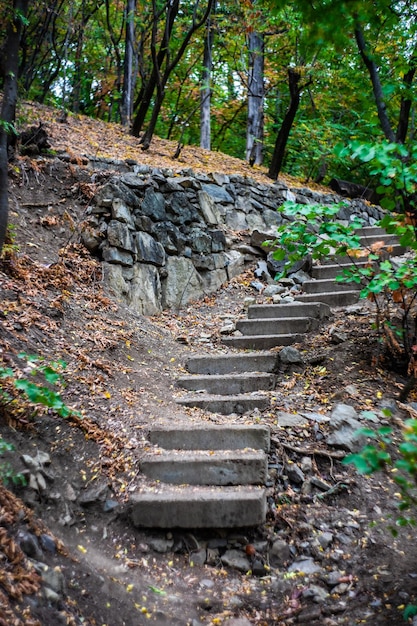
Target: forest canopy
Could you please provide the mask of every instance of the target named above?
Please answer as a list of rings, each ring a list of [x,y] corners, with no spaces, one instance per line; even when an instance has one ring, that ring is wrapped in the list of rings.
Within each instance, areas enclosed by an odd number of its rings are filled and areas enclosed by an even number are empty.
[[[178,141],[179,146],[190,143],[236,156],[257,165],[265,163],[273,179],[283,170],[308,180],[326,181],[339,176],[367,185],[367,167],[337,156],[334,149],[337,144],[347,145],[351,141],[386,141],[412,145],[415,135],[416,3],[405,0],[390,2],[384,0],[368,3],[355,0],[284,1],[252,0],[66,0],[10,2],[0,0],[0,48],[6,52],[12,25],[20,15],[18,71],[16,77],[19,97],[57,106],[70,113],[80,113],[125,125],[147,150],[154,134]],[[1,89],[8,79],[4,64],[5,54],[1,54]]]

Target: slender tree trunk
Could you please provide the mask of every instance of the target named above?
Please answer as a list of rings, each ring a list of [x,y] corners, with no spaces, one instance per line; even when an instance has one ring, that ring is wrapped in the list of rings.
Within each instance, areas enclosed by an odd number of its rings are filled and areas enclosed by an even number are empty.
[[[150,145],[156,125],[159,113],[161,109],[165,95],[165,89],[169,78],[172,72],[182,58],[194,33],[206,23],[212,8],[214,0],[208,0],[206,9],[202,17],[198,21],[194,13],[191,26],[185,35],[173,59],[170,60],[169,50],[167,51],[165,67],[163,74],[161,74],[160,67],[153,58],[157,76],[157,96],[154,105],[150,122],[141,140],[143,150],[148,149]],[[195,5],[195,12],[199,3],[198,0]]]
[[[382,130],[387,140],[394,143],[396,140],[395,134],[387,114],[386,104],[384,99],[382,87],[378,70],[378,67],[372,58],[369,56],[365,39],[363,32],[360,26],[355,27],[355,37],[360,55],[368,71],[370,77],[378,115]]]
[[[153,64],[151,74],[146,84],[141,90],[141,98],[139,102],[137,101],[138,110],[133,121],[131,132],[133,136],[138,137],[143,127],[147,113],[151,104],[153,94],[158,84],[160,69],[168,52],[169,43],[172,33],[173,25],[179,9],[179,0],[174,0],[174,2],[168,7],[164,35],[158,52],[155,58],[153,53]],[[153,33],[157,30],[157,24],[159,17],[155,9],[154,14]],[[156,38],[153,34],[153,40]]]
[[[203,66],[201,80],[202,84],[200,98],[200,147],[207,150],[211,150],[211,120],[210,116],[211,110],[211,86],[212,56],[213,34],[211,20],[209,17],[207,24],[205,41],[204,43]]]
[[[8,217],[8,153],[7,149],[8,125],[14,124],[18,90],[19,45],[23,26],[23,20],[27,13],[29,0],[14,0],[13,7],[13,15],[8,24],[7,29],[4,61],[2,65],[3,73],[3,98],[0,116],[0,253],[6,236]]]
[[[129,126],[133,109],[133,97],[135,78],[133,71],[133,65],[135,38],[135,30],[134,19],[136,8],[136,0],[127,0],[126,9],[126,23],[125,46],[124,72],[121,113],[121,121],[123,126]]]
[[[299,83],[302,76],[291,67],[288,71],[288,78],[290,94],[290,104],[283,121],[276,140],[273,154],[268,174],[269,177],[275,180],[277,179],[282,166],[283,158],[284,160],[285,150],[289,136],[300,102],[301,90]]]
[[[251,165],[255,164],[260,165],[263,159],[263,114],[264,92],[264,41],[263,36],[255,32],[250,32],[248,37],[249,55],[248,88],[248,113],[246,147],[246,159]]]
[[[411,109],[413,101],[409,94],[417,68],[415,66],[417,58],[413,56],[413,65],[403,77],[403,84],[406,90],[407,95],[402,97],[401,100],[399,119],[396,134],[396,141],[400,143],[405,143],[407,136],[410,117]]]

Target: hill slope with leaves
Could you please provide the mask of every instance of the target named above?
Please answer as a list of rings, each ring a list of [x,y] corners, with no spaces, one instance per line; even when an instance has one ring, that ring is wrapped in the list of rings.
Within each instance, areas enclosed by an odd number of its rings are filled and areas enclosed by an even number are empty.
[[[45,363],[65,361],[65,385],[57,384],[63,400],[78,413],[63,419],[55,411],[26,403],[8,377],[1,382],[10,398],[1,405],[0,435],[16,447],[2,455],[12,474],[38,477],[30,488],[0,486],[0,554],[4,565],[0,577],[0,623],[21,625],[78,624],[186,624],[192,623],[225,624],[238,617],[246,625],[293,624],[302,615],[311,624],[401,624],[401,605],[413,600],[416,589],[413,576],[415,559],[413,543],[407,533],[394,541],[381,520],[386,515],[395,515],[395,488],[388,480],[356,478],[351,469],[343,468],[323,443],[324,424],[317,429],[302,427],[288,430],[277,427],[276,411],[314,410],[323,415],[337,402],[345,402],[360,410],[380,410],[382,402],[392,402],[403,381],[379,368],[372,359],[375,347],[367,309],[336,313],[330,325],[298,346],[309,363],[305,370],[285,373],[279,387],[273,391],[273,409],[257,417],[271,426],[274,442],[271,460],[311,458],[313,475],[332,485],[346,485],[328,498],[312,503],[289,484],[284,492],[270,494],[275,506],[264,529],[245,530],[241,541],[270,544],[279,532],[295,552],[301,553],[312,520],[335,533],[344,528],[347,514],[357,535],[349,538],[349,555],[338,561],[337,549],[326,567],[340,569],[341,593],[319,610],[308,591],[313,580],[289,576],[283,588],[275,574],[260,581],[215,562],[211,568],[193,564],[195,543],[206,541],[204,534],[143,532],[132,529],[123,513],[130,491],[144,480],[137,467],[141,452],[147,448],[147,429],[157,421],[229,421],[227,417],[180,408],[176,403],[175,377],[182,373],[189,354],[223,352],[220,330],[226,320],[245,316],[244,298],[250,294],[259,302],[267,301],[250,287],[251,272],[226,284],[218,293],[177,312],[167,311],[150,320],[118,304],[103,284],[100,266],[78,243],[79,225],[97,182],[83,165],[83,154],[135,160],[163,167],[177,167],[170,157],[174,144],[158,140],[146,154],[119,127],[76,117],[59,123],[59,112],[28,104],[24,114],[27,121],[46,123],[52,150],[69,155],[71,163],[52,157],[19,158],[11,164],[11,219],[18,251],[9,245],[0,266],[0,366],[14,370],[15,379],[31,379],[32,368],[25,355],[40,355]],[[182,156],[192,168],[265,177],[265,173],[227,156],[186,148]],[[36,563],[41,560],[64,577],[66,586],[56,601],[46,600]],[[45,543],[41,556],[28,545],[33,534]],[[172,539],[177,551],[160,553],[155,546]],[[30,469],[23,455],[33,459],[37,470]],[[368,528],[370,522],[379,522],[375,530]],[[393,422],[399,430],[398,413]],[[103,497],[109,509],[103,511]]]

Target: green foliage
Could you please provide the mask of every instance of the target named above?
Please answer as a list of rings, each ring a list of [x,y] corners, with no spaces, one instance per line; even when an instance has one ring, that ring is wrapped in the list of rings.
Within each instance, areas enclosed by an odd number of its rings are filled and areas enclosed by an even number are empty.
[[[26,481],[23,475],[19,473],[15,473],[11,465],[8,461],[3,461],[5,462],[0,462],[0,481],[7,485],[11,483],[15,485],[25,485]],[[14,452],[14,446],[6,441],[0,436],[0,457],[2,457],[5,453],[10,452]]]
[[[80,418],[80,414],[66,405],[58,392],[54,389],[57,385],[64,386],[65,382],[62,373],[66,366],[65,362],[61,360],[45,364],[42,357],[20,353],[18,357],[27,361],[27,367],[25,370],[27,377],[18,376],[12,368],[8,367],[0,367],[0,378],[9,382],[18,391],[19,395],[24,397],[32,404],[46,407],[53,410],[60,416],[66,418],[71,415],[76,415]],[[16,399],[4,388],[0,390],[0,402],[4,405],[12,403]],[[42,383],[34,382],[35,377],[41,378]]]
[[[388,211],[396,211],[402,213],[414,213],[417,209],[415,194],[417,189],[417,145],[413,145],[409,148],[402,144],[392,143],[386,141],[379,143],[367,143],[356,141],[352,141],[345,145],[338,144],[335,150],[337,155],[342,159],[358,160],[363,163],[368,164],[370,178],[376,180],[376,191],[380,196],[380,205]]]
[[[392,479],[399,488],[400,498],[398,505],[399,515],[396,520],[396,526],[416,525],[417,487],[417,419],[410,419],[405,422],[401,435],[401,441],[394,440],[393,431],[390,427],[383,427],[376,430],[364,429],[357,432],[369,438],[374,442],[366,445],[359,453],[346,456],[342,463],[347,464],[353,464],[359,473],[369,475],[381,470],[388,470]]]
[[[266,243],[275,247],[274,259],[285,260],[284,274],[298,260],[308,255],[318,260],[331,256],[348,256],[352,262],[352,266],[342,269],[335,281],[352,283],[362,287],[359,297],[371,299],[376,305],[375,324],[387,355],[402,368],[411,357],[415,333],[413,318],[415,314],[417,289],[417,258],[413,255],[399,262],[388,259],[382,241],[369,246],[362,245],[356,229],[363,225],[355,216],[348,225],[336,221],[342,205],[301,205],[287,201],[279,209],[290,222],[286,221],[278,228],[278,238]],[[415,160],[417,149],[408,150],[405,146],[385,142],[380,144],[366,144],[351,142],[348,147],[338,149],[339,157],[351,156],[372,165],[371,173],[381,184],[376,191],[385,194],[381,203],[388,211],[379,224],[388,234],[396,237],[401,245],[417,252],[416,213],[417,165]]]
[[[344,203],[329,205],[321,205],[313,204],[305,205],[287,201],[278,209],[284,216],[284,221],[277,229],[278,237],[274,240],[269,240],[266,244],[276,248],[272,256],[277,260],[285,260],[284,275],[294,263],[308,255],[317,260],[327,257],[332,254],[339,255],[345,255],[351,250],[357,250],[361,249],[360,237],[355,233],[355,229],[362,227],[362,221],[358,218],[354,218],[349,226],[335,221]]]

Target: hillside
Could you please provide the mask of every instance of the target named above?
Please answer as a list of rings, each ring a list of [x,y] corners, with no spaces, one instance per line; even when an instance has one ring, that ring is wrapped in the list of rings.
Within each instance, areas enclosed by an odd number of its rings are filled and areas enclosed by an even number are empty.
[[[32,625],[75,624],[121,626],[143,624],[221,624],[232,626],[287,624],[402,624],[401,606],[413,601],[416,592],[414,543],[406,531],[395,541],[387,530],[386,517],[394,513],[394,488],[387,479],[358,477],[321,443],[325,427],[277,429],[273,412],[256,418],[270,424],[276,441],[270,464],[275,471],[284,453],[297,462],[307,458],[313,476],[336,488],[325,497],[311,501],[290,482],[285,492],[272,494],[275,517],[263,528],[225,533],[138,532],[128,524],[124,508],[131,490],[143,479],[137,469],[140,452],[148,447],[147,428],[157,421],[221,421],[227,418],[177,406],[175,382],[190,354],[222,351],[220,330],[226,320],[245,316],[244,298],[252,295],[259,303],[268,301],[250,287],[251,271],[234,279],[217,293],[178,312],[166,311],[152,319],[139,316],[116,301],[103,283],[100,265],[79,243],[80,224],[100,178],[83,165],[84,155],[134,161],[161,167],[240,173],[267,182],[266,172],[224,155],[185,146],[178,162],[171,159],[176,143],[156,139],[147,153],[119,127],[72,115],[61,124],[58,111],[26,103],[19,114],[30,124],[45,123],[54,156],[16,158],[10,169],[10,217],[18,250],[8,249],[0,267],[0,366],[13,367],[20,377],[30,376],[30,367],[19,354],[39,355],[48,362],[62,360],[67,364],[62,396],[80,415],[63,419],[51,410],[36,410],[19,401],[3,404],[0,435],[16,449],[4,454],[4,461],[33,479],[29,487],[16,486],[11,492],[0,484],[1,526],[0,624]],[[338,311],[329,326],[296,347],[310,358],[306,371],[289,373],[276,395],[276,408],[293,413],[308,408],[323,414],[337,402],[345,402],[360,410],[380,410],[382,402],[393,404],[402,379],[374,364],[375,346],[367,306],[349,312]],[[281,541],[281,552],[269,576],[258,578],[214,558],[211,566],[197,562],[198,548],[209,540],[214,545],[249,547],[259,550]],[[333,548],[326,552],[320,578],[295,576],[287,567],[295,554],[314,555],[312,536],[325,533]],[[43,562],[51,572],[49,597],[40,583]],[[324,596],[325,575],[337,580],[331,595]],[[397,429],[407,412],[397,410],[393,421]],[[331,338],[335,328],[343,339],[339,344]],[[6,380],[7,392],[15,393]]]

